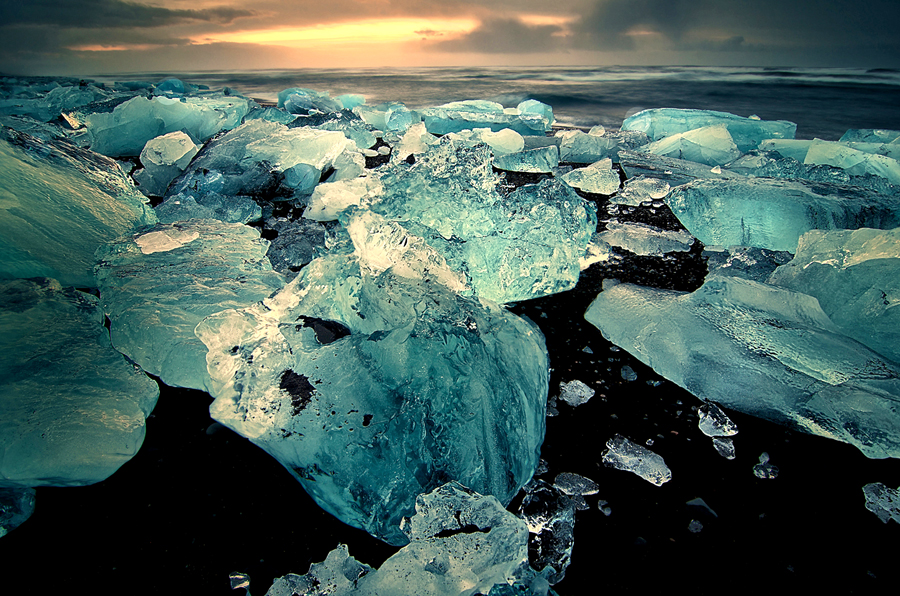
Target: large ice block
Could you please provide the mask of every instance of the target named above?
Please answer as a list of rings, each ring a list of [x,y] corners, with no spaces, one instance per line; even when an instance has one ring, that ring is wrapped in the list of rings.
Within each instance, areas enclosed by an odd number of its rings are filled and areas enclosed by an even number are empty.
[[[199,149],[187,134],[179,130],[150,140],[146,144],[141,152],[140,159],[144,169],[135,173],[134,177],[140,186],[140,191],[149,196],[163,196],[170,182],[183,172]]]
[[[893,158],[884,155],[866,152],[841,143],[821,141],[817,140],[811,143],[804,160],[804,164],[829,165],[843,169],[849,174],[855,176],[862,176],[868,174],[884,177],[893,184],[900,184],[900,162]]]
[[[704,164],[711,166],[724,165],[740,157],[741,153],[725,125],[720,124],[693,129],[682,133],[673,134],[653,142],[639,149],[652,154]]]
[[[154,407],[159,394],[158,385],[111,347],[97,297],[69,288],[62,288],[55,279],[41,279],[0,281],[0,449],[0,487],[55,486],[81,486],[104,480],[137,453],[145,434],[145,420]]]
[[[104,310],[111,320],[111,340],[116,348],[169,385],[207,390],[206,347],[194,334],[194,329],[204,317],[224,310],[252,305],[284,285],[284,278],[273,270],[265,256],[269,243],[261,239],[257,230],[247,226],[212,220],[193,220],[141,229],[140,233],[120,237],[98,249],[96,273]]]
[[[510,128],[523,135],[531,135],[542,134],[550,130],[554,120],[551,107],[534,100],[527,100],[521,103],[515,108],[506,109],[499,103],[483,100],[467,100],[447,103],[436,107],[426,108],[420,111],[426,127],[430,133],[441,135],[468,129],[489,128],[494,131]]]
[[[883,143],[896,143],[900,142],[900,131],[895,130],[873,129],[850,129],[838,140],[842,142],[860,142]]]
[[[344,109],[343,103],[335,98],[331,98],[328,93],[304,88],[293,87],[280,91],[277,96],[279,108],[284,108],[288,113],[297,114],[307,114],[311,112],[336,112]]]
[[[600,292],[584,317],[601,330],[604,336],[654,369],[659,374],[701,398],[732,409],[794,427],[803,431],[850,443],[872,458],[900,457],[900,367],[843,334],[836,327],[811,296],[741,278],[709,276],[703,286],[693,293],[659,290],[622,283]]]
[[[52,277],[64,284],[80,287],[95,287],[92,269],[94,252],[99,245],[139,226],[157,222],[155,214],[118,165],[113,160],[63,141],[45,141],[8,129],[1,129],[0,134],[0,222],[0,279],[35,277]]]
[[[640,176],[659,180],[668,184],[672,187],[678,186],[697,179],[742,179],[744,175],[718,167],[712,167],[681,159],[666,157],[644,152],[623,150],[619,152],[619,161],[628,178]]]
[[[8,488],[0,488],[0,539],[16,528],[29,518],[35,509],[35,489],[30,487],[10,487]]]
[[[707,110],[664,108],[658,108],[641,111],[624,120],[621,130],[636,130],[646,133],[652,141],[657,141],[665,137],[708,126],[725,125],[739,150],[745,152],[756,148],[763,139],[793,139],[796,132],[796,124],[788,121],[767,121],[754,118],[747,118],[724,112]]]
[[[618,151],[633,150],[650,142],[646,134],[638,131],[629,131],[605,132],[601,134],[591,134],[576,130],[568,130],[557,133],[560,150],[560,161],[574,163],[593,163],[608,158],[616,162]]]
[[[887,196],[860,188],[791,180],[742,177],[732,180],[697,180],[674,189],[665,202],[690,233],[707,245],[739,245],[795,252],[800,235],[812,229],[854,229],[862,227],[889,229],[900,226],[900,198]]]
[[[376,276],[364,274],[356,257],[333,255],[313,260],[286,288],[254,307],[211,315],[199,324],[195,332],[210,350],[207,359],[215,400],[210,409],[213,418],[251,440],[279,460],[323,508],[345,522],[397,545],[408,540],[398,529],[401,517],[412,513],[414,497],[453,479],[507,504],[536,468],[543,436],[548,383],[548,359],[543,337],[537,327],[488,301],[460,296],[432,280],[399,277],[390,269]]]
[[[857,230],[810,231],[801,237],[794,260],[777,268],[768,279],[769,283],[816,297],[823,310],[844,333],[900,364],[900,309],[895,307],[900,303],[900,228],[890,230],[861,229]]]

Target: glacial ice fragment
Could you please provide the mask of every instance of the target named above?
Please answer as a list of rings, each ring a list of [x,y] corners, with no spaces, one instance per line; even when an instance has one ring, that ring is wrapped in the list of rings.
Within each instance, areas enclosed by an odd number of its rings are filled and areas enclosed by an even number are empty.
[[[92,270],[94,252],[99,245],[139,226],[156,223],[156,217],[146,201],[114,161],[64,141],[45,141],[8,129],[1,129],[0,134],[0,198],[4,207],[0,210],[0,279],[36,277],[53,277],[65,285],[95,287]]]
[[[583,168],[574,169],[560,177],[568,185],[588,193],[607,195],[615,194],[619,187],[620,181],[618,172],[612,169],[612,161],[608,157]]]
[[[804,164],[829,165],[843,169],[849,174],[855,176],[862,176],[868,174],[884,177],[892,184],[900,184],[900,162],[893,158],[884,155],[869,153],[840,143],[815,140],[811,144],[804,160]]]
[[[672,479],[672,475],[662,457],[618,434],[607,441],[606,445],[607,449],[602,453],[602,461],[606,466],[634,473],[654,485],[659,486]]]
[[[541,480],[533,480],[524,487],[525,495],[518,509],[518,515],[525,521],[530,535],[528,542],[528,557],[531,567],[551,584],[556,584],[564,579],[565,572],[571,561],[571,556],[574,544],[575,502],[560,489]]]
[[[262,215],[262,208],[249,197],[236,195],[225,196],[215,192],[200,193],[198,198],[191,194],[186,195],[181,193],[167,197],[165,201],[153,208],[160,223],[172,223],[194,219],[214,219],[229,223],[246,223],[260,219]]]
[[[559,131],[556,136],[559,140],[560,161],[567,163],[588,164],[609,158],[616,162],[618,152],[624,150],[632,150],[647,144],[649,140],[645,134],[635,131],[622,131],[605,133],[601,135],[589,134],[575,130]]]
[[[671,186],[665,181],[660,179],[647,177],[642,175],[638,175],[626,181],[622,189],[618,192],[613,200],[617,204],[624,205],[637,206],[657,200],[663,199],[669,192]]]
[[[266,255],[271,263],[274,270],[285,275],[286,279],[291,280],[301,268],[318,256],[326,251],[326,228],[317,222],[303,219],[295,221],[290,221],[284,218],[280,218],[274,221],[268,220],[266,228],[278,234],[272,239]]]
[[[714,447],[719,454],[729,460],[735,459],[735,447],[732,439],[728,437],[713,437],[712,441]]]
[[[542,134],[550,130],[553,122],[552,108],[534,100],[523,102],[516,108],[505,110],[501,104],[483,100],[465,100],[423,109],[420,113],[428,131],[434,134],[443,135],[468,129],[489,128],[494,132],[509,128],[523,135],[533,135]]]
[[[594,390],[579,380],[574,380],[567,383],[565,382],[560,383],[559,392],[559,398],[574,407],[587,403],[590,399],[595,394]]]
[[[543,173],[551,173],[559,164],[559,150],[554,146],[549,146],[521,151],[513,153],[507,153],[494,156],[493,163],[494,167],[501,170],[516,172]]]
[[[708,166],[685,160],[661,156],[640,151],[624,151],[619,151],[619,160],[622,168],[630,179],[640,176],[660,180],[674,187],[690,182],[696,179],[743,179],[744,175],[726,170],[712,168]]]
[[[741,153],[733,141],[726,127],[721,125],[700,128],[669,136],[651,143],[639,149],[654,154],[714,166],[724,165],[740,157]]]
[[[838,140],[841,142],[863,142],[886,143],[895,143],[900,142],[900,131],[893,130],[873,129],[850,129]]]
[[[855,230],[813,230],[801,236],[794,259],[774,271],[768,279],[768,283],[813,296],[817,299],[823,310],[842,332],[895,362],[900,363],[900,309],[895,308],[900,302],[900,228],[889,230],[864,229]]]
[[[352,108],[354,113],[358,115],[368,124],[379,130],[401,134],[406,132],[410,127],[421,122],[419,113],[409,110],[404,104],[397,102],[390,102],[373,106],[361,105]]]
[[[715,403],[707,401],[699,407],[699,419],[698,424],[701,431],[705,435],[709,437],[726,437],[736,435],[738,431],[737,427],[731,419]]]
[[[900,199],[857,188],[797,181],[745,177],[739,180],[698,180],[678,187],[667,197],[666,202],[681,223],[697,238],[706,245],[739,245],[795,252],[800,236],[811,229],[854,229],[864,227],[887,229],[900,227]]]
[[[752,118],[745,118],[730,113],[707,110],[664,108],[643,110],[624,120],[621,130],[634,130],[646,133],[652,141],[657,141],[665,137],[682,133],[703,127],[719,125],[725,126],[741,152],[746,152],[757,147],[763,139],[793,139],[796,132],[796,124],[786,121],[769,121]]]
[[[554,486],[565,494],[572,496],[597,494],[599,489],[598,485],[593,481],[583,476],[568,472],[562,472],[555,477]]]
[[[103,324],[104,319],[96,297],[70,288],[62,288],[56,280],[44,279],[0,281],[0,426],[0,487],[55,486],[81,486],[104,480],[136,454],[144,438],[145,420],[155,406],[159,393],[157,384],[113,349]]]
[[[35,489],[30,487],[9,487],[0,489],[0,539],[19,526],[31,516],[35,507]]]
[[[688,252],[695,239],[686,230],[662,230],[646,224],[638,223],[621,223],[613,221],[606,223],[606,230],[597,234],[598,239],[612,246],[624,249],[637,255],[648,256],[660,256],[672,252]]]
[[[865,496],[865,507],[876,515],[883,523],[888,523],[891,519],[900,524],[900,489],[891,489],[880,483],[868,483],[863,488],[863,492]]]
[[[345,108],[342,102],[336,99],[331,98],[327,92],[322,92],[304,88],[293,87],[279,91],[277,98],[277,107],[285,109],[288,113],[305,115],[311,112],[336,112]]]
[[[255,228],[212,220],[192,220],[143,229],[139,234],[123,236],[97,249],[96,273],[103,306],[111,321],[110,335],[113,345],[152,374],[158,375],[167,385],[207,390],[209,382],[206,367],[206,346],[194,335],[194,329],[204,317],[227,309],[248,306],[264,298],[284,284],[284,278],[273,270],[265,255],[268,245]]]
[[[900,367],[848,337],[843,336],[811,296],[740,278],[709,276],[701,288],[692,293],[652,289],[623,283],[601,291],[584,317],[600,329],[604,336],[653,368],[659,374],[701,398],[729,408],[851,444],[871,458],[900,457],[900,414],[896,405],[900,391]]]
[[[185,170],[193,157],[200,151],[187,134],[179,130],[150,140],[146,144],[141,152],[140,158],[143,169],[134,174],[134,179],[139,185],[142,193],[149,196],[163,196],[170,182]]]
[[[765,282],[776,268],[787,263],[793,258],[792,254],[786,251],[775,251],[753,247],[737,246],[724,247],[716,246],[708,246],[704,248],[703,255],[707,260],[707,267],[710,275],[729,276],[734,276],[761,282]]]
[[[353,206],[360,206],[367,207],[377,195],[382,192],[383,186],[378,176],[363,176],[361,177],[333,182],[329,182],[318,184],[309,199],[307,207],[303,214],[304,218],[322,222],[337,220],[339,215]]]
[[[195,333],[208,346],[207,367],[213,380],[211,416],[274,455],[322,507],[343,521],[398,545],[407,539],[397,528],[401,517],[409,514],[415,496],[454,479],[507,503],[534,472],[544,432],[548,366],[543,338],[536,327],[487,301],[463,297],[432,281],[399,277],[390,269],[377,275],[364,275],[355,256],[332,255],[315,259],[285,288],[256,306],[213,314],[198,325]],[[329,326],[341,331],[329,342],[316,331]]]
[[[329,553],[324,563],[311,565],[309,572],[303,576],[290,574],[275,581],[266,596],[322,595],[343,596],[355,595],[366,596],[416,595],[421,596],[466,596],[489,593],[495,584],[509,585],[516,581],[528,566],[527,529],[524,522],[504,509],[495,497],[480,495],[455,482],[446,484],[416,498],[414,516],[403,520],[403,528],[410,542],[376,570],[351,558],[344,544]]]

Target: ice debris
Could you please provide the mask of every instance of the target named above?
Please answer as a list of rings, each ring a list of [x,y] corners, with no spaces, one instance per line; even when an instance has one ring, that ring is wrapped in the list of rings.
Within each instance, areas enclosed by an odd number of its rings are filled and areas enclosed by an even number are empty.
[[[194,219],[214,219],[229,223],[246,223],[258,220],[262,217],[262,210],[259,204],[249,197],[237,195],[226,196],[212,191],[200,195],[196,197],[192,194],[178,194],[170,196],[154,208],[155,212],[160,223],[172,223]]]
[[[838,140],[841,142],[858,142],[881,143],[900,143],[900,131],[879,129],[850,129]]]
[[[618,191],[620,183],[619,174],[612,167],[612,161],[607,157],[584,168],[577,168],[561,176],[562,180],[572,187],[588,193],[607,195],[613,195]]]
[[[662,199],[669,193],[671,186],[665,181],[660,179],[647,177],[642,175],[638,175],[627,180],[622,189],[618,192],[613,200],[616,204],[634,206],[638,206]]]
[[[45,278],[0,282],[0,402],[0,487],[55,486],[81,486],[104,480],[135,455],[143,441],[146,419],[156,403],[159,393],[157,384],[110,346],[103,316],[96,297],[70,288],[62,288],[57,281]]]
[[[839,332],[813,297],[774,286],[734,277],[710,276],[701,288],[692,293],[647,288],[624,283],[605,289],[596,298],[584,316],[612,342],[624,348],[662,376],[702,398],[739,411],[852,444],[872,458],[900,457],[900,418],[895,405],[900,393],[900,367]],[[722,375],[723,366],[730,374]]]
[[[590,479],[580,475],[568,472],[562,472],[556,476],[553,485],[565,494],[571,496],[576,496],[593,495],[598,493],[599,489],[598,485]]]
[[[0,131],[0,189],[3,205],[0,218],[0,279],[38,277],[52,277],[64,285],[94,287],[93,269],[94,252],[99,245],[139,226],[155,224],[156,217],[146,201],[114,161],[64,141],[45,141],[3,127]]]
[[[682,224],[697,238],[707,245],[739,245],[795,252],[800,236],[811,229],[854,229],[864,227],[887,229],[900,227],[900,199],[857,188],[788,180],[744,177],[740,180],[697,180],[676,188],[666,199],[667,204]]]
[[[0,539],[19,526],[31,516],[35,507],[35,489],[30,487],[0,488]]]
[[[559,389],[559,398],[574,407],[588,402],[591,397],[595,394],[594,390],[579,380],[574,380],[567,383],[561,381]]]
[[[605,466],[634,473],[654,485],[660,486],[672,479],[671,471],[666,465],[662,457],[618,434],[607,441],[606,448],[602,454],[602,460]]]
[[[810,231],[801,237],[794,259],[774,271],[768,279],[769,283],[813,296],[817,299],[823,310],[843,333],[900,364],[900,309],[895,308],[900,302],[900,227],[892,230],[861,229],[853,230]]]
[[[163,196],[170,182],[184,171],[199,149],[187,134],[179,130],[147,141],[139,157],[144,168],[134,173],[133,177],[140,186],[139,190],[144,194],[150,196]]]
[[[735,449],[733,441],[730,437],[713,437],[712,439],[713,445],[719,455],[729,460],[735,459]]]
[[[891,489],[880,483],[868,483],[863,488],[863,492],[865,496],[865,507],[876,515],[883,523],[888,523],[891,519],[900,524],[900,489]]]
[[[443,135],[468,129],[489,128],[494,132],[507,128],[511,129],[523,135],[543,134],[551,129],[554,119],[551,107],[535,100],[527,100],[521,103],[515,108],[506,109],[499,103],[483,100],[467,100],[448,103],[434,107],[426,108],[420,111],[423,120],[428,131],[433,134]]]
[[[536,173],[551,173],[559,164],[559,150],[554,146],[530,149],[513,153],[495,154],[492,164],[498,169],[506,171]]]
[[[210,409],[213,418],[253,441],[281,462],[322,507],[340,519],[397,545],[406,541],[397,528],[401,517],[408,514],[414,497],[452,478],[507,503],[534,472],[544,434],[548,363],[543,337],[536,327],[489,302],[463,297],[426,277],[419,279],[400,277],[392,267],[378,274],[365,273],[357,256],[333,255],[314,259],[287,287],[254,307],[222,312],[204,319],[195,332],[209,349],[207,360],[215,400]]]
[[[597,239],[615,247],[629,251],[637,255],[648,256],[660,256],[673,252],[685,252],[689,251],[694,241],[693,235],[684,230],[663,230],[643,223],[622,223],[611,221],[606,223],[606,230],[597,234]]]
[[[525,495],[518,509],[518,514],[525,522],[529,531],[528,554],[530,566],[542,576],[552,585],[561,581],[570,562],[574,544],[575,506],[574,500],[560,489],[541,480],[533,480],[524,487]]]
[[[739,246],[722,247],[718,246],[705,246],[702,254],[707,260],[707,267],[710,275],[731,276],[740,277],[756,281],[765,282],[776,268],[789,262],[793,258],[792,254],[786,251],[775,251],[753,247]]]
[[[664,108],[643,110],[625,119],[621,127],[622,130],[634,130],[646,133],[652,141],[704,127],[720,125],[725,127],[742,153],[756,148],[763,139],[793,139],[796,132],[796,124],[786,121],[769,121],[753,118],[747,118],[724,112],[707,110]]]
[[[698,424],[700,429],[703,434],[709,437],[729,437],[737,434],[738,430],[736,425],[717,404],[707,401],[702,404],[699,409],[699,417]]]
[[[764,479],[773,479],[778,476],[779,470],[777,467],[770,463],[770,457],[767,452],[763,452],[759,458],[759,463],[754,465],[753,469],[753,473],[757,478]]]
[[[194,335],[194,329],[204,317],[231,308],[248,306],[264,298],[284,284],[284,278],[273,270],[265,255],[268,245],[255,228],[212,220],[192,220],[146,228],[137,234],[124,236],[98,248],[96,273],[104,310],[111,320],[110,334],[113,345],[152,374],[157,375],[168,385],[208,390],[208,375],[206,369],[206,346]]]

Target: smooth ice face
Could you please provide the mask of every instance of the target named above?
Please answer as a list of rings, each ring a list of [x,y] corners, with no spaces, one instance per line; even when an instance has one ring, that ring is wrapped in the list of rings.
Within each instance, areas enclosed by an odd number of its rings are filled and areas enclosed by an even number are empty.
[[[4,128],[0,133],[0,220],[0,279],[36,277],[53,277],[63,284],[81,287],[95,287],[92,270],[94,252],[98,246],[138,226],[156,223],[156,217],[146,201],[114,161],[66,142],[44,141]]]
[[[699,128],[665,137],[649,144],[640,150],[666,157],[685,160],[712,166],[721,165],[731,162],[740,157],[741,153],[731,136],[726,126],[721,124]]]
[[[523,135],[531,135],[542,134],[550,130],[553,122],[552,108],[534,100],[524,102],[517,107],[507,110],[499,103],[482,100],[468,100],[447,103],[436,107],[427,108],[420,111],[427,130],[432,134],[443,135],[468,129],[487,128],[496,131],[509,128]]]
[[[741,177],[734,180],[698,180],[676,188],[665,201],[681,223],[697,238],[707,245],[738,245],[795,252],[801,234],[813,229],[854,229],[862,227],[889,229],[900,226],[900,199],[857,188],[790,180]]]
[[[200,151],[187,134],[180,130],[149,140],[141,152],[140,159],[144,169],[135,173],[134,177],[140,186],[140,190],[146,195],[162,196],[170,182],[185,170],[193,157]]]
[[[235,128],[249,111],[248,99],[231,96],[223,97],[190,97],[183,101],[177,98],[157,97],[151,99],[136,97],[117,106],[112,112],[89,114],[84,120],[90,135],[92,150],[111,157],[138,156],[147,142],[155,137],[180,130],[185,132],[196,142],[206,141],[220,131]]]
[[[96,297],[70,288],[64,289],[54,279],[0,281],[0,449],[0,487],[51,486],[81,486],[104,480],[136,454],[144,438],[145,420],[154,407],[159,394],[158,385],[138,368],[127,362],[110,344]]]
[[[568,163],[589,164],[608,158],[618,162],[617,152],[624,150],[631,150],[649,143],[649,139],[645,134],[635,131],[622,131],[599,134],[587,134],[581,131],[573,130],[557,132],[560,151],[560,161]]]
[[[152,374],[158,375],[167,385],[207,390],[209,382],[206,366],[206,346],[194,335],[194,329],[204,317],[227,309],[252,305],[284,285],[284,278],[273,270],[265,256],[269,243],[259,238],[259,232],[251,227],[212,220],[193,220],[145,228],[138,234],[124,236],[98,249],[96,273],[104,310],[111,320],[110,333],[113,345]]]
[[[341,545],[330,553],[323,563],[310,565],[310,572],[303,576],[290,574],[274,581],[266,596],[292,596],[296,594],[316,594],[374,596],[413,594],[425,596],[466,596],[489,593],[495,584],[507,585],[517,579],[521,566],[527,567],[528,553],[527,541],[528,532],[523,521],[505,510],[494,497],[479,495],[457,483],[449,483],[416,498],[415,515],[403,521],[404,529],[409,535],[410,543],[390,558],[378,570],[362,564],[349,556],[346,546]]]
[[[661,456],[637,444],[618,434],[606,442],[606,450],[601,454],[604,465],[620,470],[632,472],[658,487],[672,479],[672,474]]]
[[[702,399],[755,416],[790,425],[804,431],[853,444],[871,458],[900,457],[900,416],[896,405],[900,391],[900,367],[839,332],[812,296],[740,278],[710,276],[701,288],[692,293],[658,290],[622,283],[600,293],[584,316],[612,342],[630,352],[657,372]]]
[[[516,172],[549,173],[559,165],[559,149],[554,146],[549,146],[511,153],[495,155],[493,162],[494,167],[501,170]]]
[[[612,161],[607,157],[584,168],[577,168],[565,174],[561,177],[564,182],[570,186],[588,193],[607,195],[616,194],[620,184],[619,173],[612,169]]]
[[[829,165],[843,169],[849,174],[855,176],[862,176],[868,174],[875,175],[885,178],[892,184],[900,184],[900,162],[893,158],[884,155],[869,153],[840,143],[815,140],[811,144],[804,160],[804,164],[823,165]]]
[[[644,132],[654,141],[673,135],[708,126],[721,125],[725,126],[741,152],[746,152],[757,147],[763,139],[793,139],[796,132],[796,124],[788,121],[768,121],[752,118],[746,118],[724,112],[691,109],[657,108],[642,111],[626,119],[622,125],[621,130],[634,130]]]
[[[900,309],[894,308],[900,301],[900,228],[890,230],[861,229],[857,230],[810,231],[802,236],[793,260],[775,270],[768,279],[768,283],[815,296],[824,311],[842,332],[900,364]]]
[[[665,180],[638,175],[626,181],[622,190],[617,193],[614,202],[621,205],[639,206],[646,203],[651,205],[653,201],[665,198],[669,192],[671,187]]]
[[[507,503],[534,472],[543,438],[549,366],[543,337],[535,326],[486,301],[463,297],[428,279],[406,279],[387,271],[376,276],[364,275],[356,258],[335,255],[314,260],[283,290],[255,307],[218,313],[200,323],[195,332],[208,347],[208,369],[213,381],[211,415],[279,459],[321,506],[345,522],[397,545],[407,541],[397,527],[402,516],[410,514],[414,497],[452,479]]]
[[[900,142],[900,131],[879,129],[850,129],[838,140],[842,142],[860,142],[883,143],[896,143]]]
[[[891,489],[880,483],[872,483],[864,485],[863,490],[865,497],[865,507],[876,515],[883,523],[888,523],[891,519],[900,524],[900,489]]]
[[[620,164],[629,179],[641,176],[662,181],[673,187],[685,184],[697,179],[746,179],[744,175],[718,167],[712,167],[685,160],[661,156],[641,151],[620,151],[619,156]]]
[[[689,233],[683,230],[672,231],[662,230],[642,223],[629,223],[607,222],[606,230],[597,234],[596,239],[607,243],[612,246],[624,249],[637,255],[650,256],[660,256],[672,252],[688,252],[695,239]]]

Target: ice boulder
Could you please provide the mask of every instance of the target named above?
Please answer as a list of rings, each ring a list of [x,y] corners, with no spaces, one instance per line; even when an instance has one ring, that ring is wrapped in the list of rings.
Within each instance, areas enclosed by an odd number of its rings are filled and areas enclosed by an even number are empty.
[[[752,117],[747,118],[724,112],[705,110],[665,108],[643,110],[625,119],[621,127],[622,130],[632,130],[644,132],[654,141],[673,135],[708,126],[724,125],[740,151],[745,152],[757,148],[762,139],[793,139],[796,132],[796,124],[788,121],[767,121]]]
[[[163,196],[170,182],[184,171],[199,149],[187,134],[179,130],[150,140],[146,144],[140,154],[140,158],[143,169],[134,174],[134,179],[139,185],[142,193],[149,196]]]
[[[900,162],[893,158],[884,155],[862,151],[846,144],[816,140],[811,143],[804,160],[804,164],[823,165],[829,165],[843,169],[849,174],[855,176],[862,176],[868,174],[880,176],[887,179],[892,184],[900,184]]]
[[[550,130],[553,123],[552,108],[535,100],[527,100],[521,103],[515,108],[506,109],[499,103],[483,100],[467,100],[447,103],[436,107],[426,108],[420,111],[428,132],[439,135],[475,128],[489,128],[494,131],[510,128],[523,135],[542,134]]]
[[[891,230],[858,229],[852,230],[811,231],[801,236],[794,260],[777,268],[768,279],[769,283],[816,297],[823,310],[844,333],[900,364],[900,309],[895,308],[900,302],[900,228]]]
[[[159,394],[158,385],[111,346],[97,297],[69,288],[63,288],[56,280],[37,278],[0,282],[0,424],[0,487],[57,486],[81,486],[103,481],[138,452],[145,434],[145,421],[155,405]]]
[[[853,444],[870,458],[900,457],[900,367],[840,332],[812,296],[741,278],[709,276],[701,288],[692,293],[653,289],[622,283],[600,292],[584,316],[615,344],[622,347],[660,374],[703,400],[716,402],[722,406],[793,427],[799,430]]]
[[[742,173],[730,171],[717,166],[713,167],[686,160],[661,156],[641,151],[624,150],[619,152],[619,161],[623,170],[629,178],[641,176],[658,180],[664,182],[672,187],[682,185],[697,179],[740,179],[745,177]]]
[[[308,114],[312,112],[338,112],[345,108],[343,103],[339,100],[333,98],[327,93],[304,88],[295,87],[282,90],[278,94],[278,107],[292,114]]]
[[[501,170],[515,172],[544,173],[551,173],[559,164],[559,150],[554,145],[511,153],[495,154],[493,161],[494,167]]]
[[[401,277],[388,270],[374,276],[365,273],[354,256],[332,255],[313,260],[281,291],[253,307],[222,312],[202,320],[195,332],[209,348],[207,359],[215,400],[210,409],[212,417],[260,446],[280,461],[322,507],[345,522],[394,544],[405,544],[409,538],[397,528],[403,516],[411,515],[415,497],[453,479],[507,504],[535,470],[544,433],[549,361],[543,338],[537,327],[490,302],[462,296],[430,280]]]
[[[900,198],[888,196],[854,187],[813,183],[809,181],[744,177],[730,180],[697,180],[674,189],[665,201],[688,231],[706,245],[738,245],[795,252],[800,236],[811,229],[854,229],[862,227],[889,229],[900,226]]]
[[[900,131],[879,129],[850,129],[838,140],[842,142],[856,142],[879,143],[896,143],[900,142]]]
[[[666,157],[686,160],[711,166],[724,165],[740,157],[741,153],[725,125],[718,125],[708,126],[670,135],[647,145],[640,150]]]
[[[284,285],[284,278],[273,270],[265,256],[268,244],[253,227],[212,220],[193,220],[172,224],[162,224],[120,237],[98,249],[96,272],[104,309],[111,322],[110,332],[113,345],[150,373],[159,376],[167,385],[207,390],[209,382],[206,367],[206,346],[194,335],[194,329],[204,317],[224,310],[252,305]]]
[[[358,115],[368,124],[379,130],[401,134],[405,132],[412,126],[420,121],[420,116],[415,112],[408,109],[404,104],[397,102],[390,102],[372,106],[360,105],[352,108],[353,112]]]
[[[0,195],[3,207],[0,211],[0,279],[35,277],[53,277],[65,285],[94,288],[93,266],[94,252],[98,246],[138,226],[156,223],[156,218],[145,197],[139,193],[121,169],[113,160],[63,141],[45,141],[5,128],[0,131]]]

